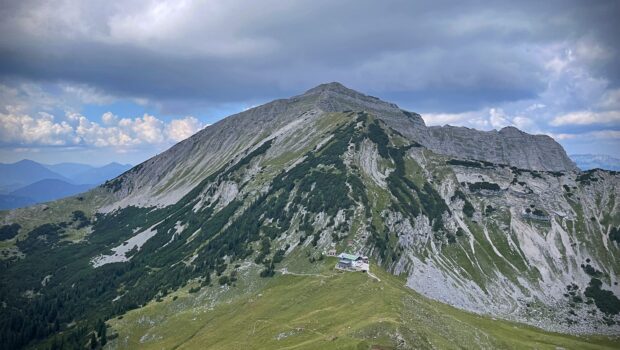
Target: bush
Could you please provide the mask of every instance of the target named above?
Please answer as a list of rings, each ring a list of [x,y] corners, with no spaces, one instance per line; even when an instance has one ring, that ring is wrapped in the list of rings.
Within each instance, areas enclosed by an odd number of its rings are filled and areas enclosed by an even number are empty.
[[[593,277],[600,277],[603,275],[601,271],[598,270],[589,264],[588,264],[583,267],[583,268],[585,272],[589,275]]]
[[[615,241],[616,243],[620,244],[620,227],[616,228],[612,227],[609,234],[609,238],[611,241]]]
[[[18,234],[18,232],[21,227],[19,224],[13,223],[15,224],[7,225],[3,225],[0,229],[0,240],[5,240],[10,239],[14,237]]]
[[[593,299],[598,309],[607,314],[618,314],[620,311],[620,300],[610,291],[601,289],[602,283],[598,278],[592,278],[588,286],[585,291],[585,296]]]
[[[498,191],[501,189],[498,184],[495,183],[491,183],[483,181],[484,182],[469,183],[468,186],[471,192],[472,191],[481,190]]]
[[[459,226],[456,232],[456,236],[461,237],[465,235],[465,231],[460,227]]]
[[[276,264],[282,261],[284,258],[285,251],[281,249],[278,249],[274,255],[273,259],[273,263]]]
[[[266,263],[266,268],[260,272],[260,277],[266,278],[267,277],[273,277],[275,274],[275,265],[271,262],[267,264]]]
[[[475,211],[475,209],[472,204],[468,201],[465,201],[465,203],[463,207],[463,212],[467,217],[472,218]]]
[[[460,160],[456,159],[452,159],[448,161],[447,160],[447,164],[468,167],[478,168],[482,168],[482,165],[478,162],[474,161]]]
[[[467,198],[463,192],[459,190],[456,190],[453,196],[451,197],[451,201],[455,201],[455,200],[460,198],[461,199],[466,202]]]
[[[456,243],[456,238],[454,234],[450,233],[448,233],[447,236],[448,243]]]
[[[597,182],[598,178],[594,175],[594,170],[590,170],[585,172],[576,177],[576,181],[584,185],[588,185],[592,182]]]
[[[487,205],[487,207],[485,209],[485,214],[488,215],[492,214],[495,210],[496,209],[491,206],[492,205]]]

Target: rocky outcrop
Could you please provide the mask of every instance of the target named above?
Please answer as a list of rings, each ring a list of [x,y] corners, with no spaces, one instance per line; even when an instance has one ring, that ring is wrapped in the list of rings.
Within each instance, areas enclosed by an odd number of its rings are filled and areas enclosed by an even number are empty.
[[[495,163],[511,165],[522,169],[552,171],[578,171],[577,167],[567,155],[561,145],[547,135],[532,135],[524,132],[514,127],[506,127],[498,131],[481,131],[464,127],[456,127],[447,125],[442,127],[429,127],[430,141],[426,146],[437,153],[487,161]]]
[[[463,158],[477,159],[500,164],[504,164],[530,170],[557,171],[578,171],[577,167],[558,143],[547,135],[531,135],[513,127],[507,127],[497,131],[481,131],[464,127],[444,126],[427,127],[419,114],[402,110],[395,104],[386,102],[374,97],[362,94],[353,90],[349,89],[338,83],[321,84],[296,98],[303,100],[316,99],[316,105],[322,110],[328,112],[337,112],[347,110],[363,110],[374,114],[392,128],[407,137],[438,153]]]

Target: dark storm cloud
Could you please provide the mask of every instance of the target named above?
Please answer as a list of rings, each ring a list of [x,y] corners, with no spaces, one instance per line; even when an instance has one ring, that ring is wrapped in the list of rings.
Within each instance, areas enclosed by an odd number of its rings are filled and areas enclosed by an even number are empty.
[[[546,72],[550,52],[563,44],[583,43],[582,64],[596,75],[607,79],[612,87],[620,82],[617,41],[620,6],[618,1],[572,2],[494,2],[492,6],[482,2],[436,2],[424,4],[409,2],[318,1],[289,4],[279,2],[159,3],[135,1],[109,6],[107,2],[69,2],[54,4],[43,2],[22,2],[4,5],[0,13],[0,75],[2,79],[78,83],[96,87],[112,95],[146,98],[159,101],[198,101],[221,103],[288,96],[323,82],[337,80],[360,90],[424,110],[460,111],[475,109],[488,104],[535,98],[547,87]]]

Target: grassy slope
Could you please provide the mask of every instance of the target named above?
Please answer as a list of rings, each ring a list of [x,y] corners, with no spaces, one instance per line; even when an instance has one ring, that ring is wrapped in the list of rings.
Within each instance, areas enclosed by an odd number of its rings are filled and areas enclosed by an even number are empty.
[[[16,223],[20,224],[21,228],[18,235],[12,239],[0,241],[0,259],[12,258],[18,251],[15,245],[17,239],[23,240],[31,230],[45,223],[50,223],[71,222],[72,215],[73,211],[78,210],[84,211],[88,217],[91,217],[97,209],[111,200],[110,196],[99,188],[95,188],[87,192],[69,197],[50,202],[37,204],[29,207],[16,209],[8,211],[0,211],[0,225],[11,223]],[[68,226],[62,239],[73,241],[80,241],[90,233],[89,228],[76,229]]]
[[[388,349],[396,347],[400,341],[405,348],[456,348],[555,349],[559,347],[569,349],[611,349],[620,347],[620,340],[600,337],[580,338],[546,332],[530,327],[471,314],[425,298],[404,286],[404,281],[373,266],[373,271],[382,281],[377,281],[362,273],[342,273],[332,270],[336,259],[332,258],[317,266],[321,269],[317,274],[299,275],[278,275],[271,279],[256,281],[260,286],[250,294],[237,295],[211,307],[186,307],[190,298],[199,298],[197,294],[175,293],[180,297],[173,302],[171,295],[159,303],[152,303],[143,308],[129,312],[123,319],[111,321],[112,329],[107,333],[119,332],[120,336],[109,343],[110,348],[197,349],[323,349],[327,348],[350,349]]]

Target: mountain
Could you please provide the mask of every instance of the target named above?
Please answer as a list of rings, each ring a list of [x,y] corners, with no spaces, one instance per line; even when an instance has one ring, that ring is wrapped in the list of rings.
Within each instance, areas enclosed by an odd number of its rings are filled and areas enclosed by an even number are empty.
[[[106,345],[115,348],[445,348],[617,348],[620,329],[620,272],[620,174],[605,170],[579,171],[554,139],[509,128],[490,132],[450,127],[427,127],[419,115],[332,82],[311,89],[302,95],[274,101],[224,119],[87,193],[38,206],[0,213],[1,230],[8,232],[0,248],[3,259],[0,290],[7,312],[0,314],[0,340],[10,342],[11,349],[43,343],[78,347]],[[369,256],[371,274],[336,271],[333,252],[346,252]]]
[[[36,204],[55,200],[84,192],[94,187],[94,185],[75,185],[62,180],[54,179],[44,179],[19,188],[7,194],[0,195],[0,210],[4,210],[18,208]]]
[[[101,167],[95,167],[88,165],[76,163],[62,163],[51,165],[44,165],[27,159],[13,164],[0,164],[0,172],[3,176],[0,181],[0,210],[12,209],[58,199],[86,191],[100,184],[121,174],[132,167],[128,164],[111,163]]]
[[[129,164],[121,164],[114,162],[100,167],[96,167],[89,165],[77,163],[62,163],[51,165],[44,165],[49,169],[71,180],[72,183],[77,184],[93,184],[97,185],[114,178],[133,167]]]
[[[133,167],[129,164],[121,164],[114,162],[104,166],[91,168],[80,172],[76,172],[74,175],[70,176],[74,183],[81,184],[100,184],[106,181],[114,178]]]
[[[267,135],[306,127],[324,114],[346,111],[367,111],[407,138],[413,140],[438,153],[514,166],[531,170],[562,171],[575,171],[576,167],[559,144],[546,135],[530,135],[512,128],[506,128],[499,132],[485,132],[449,126],[427,128],[420,115],[399,109],[396,105],[349,89],[338,83],[330,83],[317,86],[304,94],[287,99],[277,100],[226,118],[201,131],[163,153],[140,164],[122,178],[127,185],[118,193],[122,199],[118,205],[165,205],[174,203],[191,190],[200,179],[219,168],[232,158],[239,156],[239,152],[258,142]],[[498,147],[480,147],[480,145],[494,145],[500,142]],[[473,136],[473,141],[465,141],[468,135]],[[456,134],[450,137],[444,135]]]
[[[33,203],[37,203],[50,201],[84,192],[92,188],[94,185],[75,185],[61,180],[53,179],[44,179],[18,189],[10,193],[11,195],[33,199]]]
[[[577,165],[581,170],[587,170],[599,168],[602,169],[616,171],[620,171],[620,159],[612,157],[608,155],[603,155],[599,154],[597,155],[591,154],[575,154],[569,156]]]
[[[577,170],[575,163],[567,156],[563,148],[548,135],[531,135],[521,131],[514,127],[505,127],[498,131],[480,131],[464,127],[444,126],[429,128],[431,141],[424,145],[436,153],[487,161],[500,164],[506,164],[524,169],[552,171],[562,171]]]
[[[50,165],[43,164],[30,160],[22,160],[18,162],[8,164],[0,163],[0,190],[6,193],[10,192],[24,186],[29,185],[41,180],[48,179],[56,179],[75,184],[100,184],[121,174],[131,168],[131,164],[121,164],[114,162],[100,167],[96,167],[85,164],[73,163],[62,163]]]
[[[78,174],[94,169],[94,167],[90,165],[77,163],[73,163],[65,162],[66,163],[50,164],[52,165],[42,164],[47,168],[52,171],[65,177],[65,178],[72,179]]]
[[[69,180],[63,176],[48,169],[41,164],[30,160],[22,160],[18,162],[9,164],[0,163],[0,174],[3,174],[0,178],[0,186],[5,192],[9,192],[23,186],[45,179],[56,179],[69,182]]]

